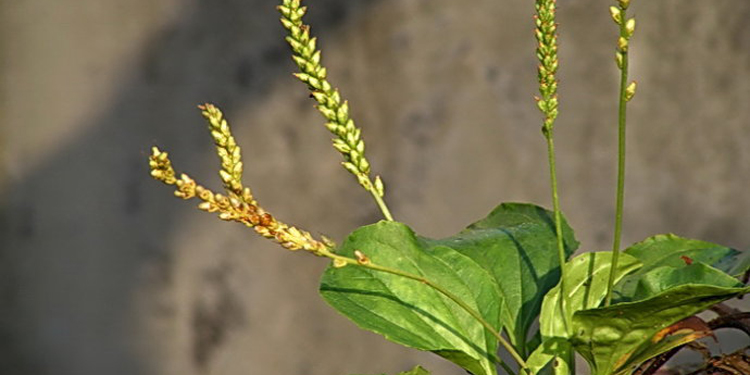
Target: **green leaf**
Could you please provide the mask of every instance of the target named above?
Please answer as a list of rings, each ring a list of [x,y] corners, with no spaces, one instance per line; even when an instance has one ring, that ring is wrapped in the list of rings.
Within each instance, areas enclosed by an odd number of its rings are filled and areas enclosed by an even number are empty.
[[[612,252],[592,252],[579,255],[567,263],[565,271],[566,276],[565,285],[566,292],[565,305],[565,315],[560,315],[560,285],[555,286],[544,298],[540,318],[540,329],[544,342],[547,338],[556,337],[570,338],[570,334],[566,327],[572,327],[573,314],[578,311],[595,308],[599,306],[605,297],[612,260]],[[640,267],[641,263],[635,258],[626,254],[621,254],[615,274],[615,281],[619,280]]]
[[[734,265],[730,267],[726,272],[730,275],[740,278],[744,274],[750,270],[750,251],[745,250],[740,253],[735,260]]]
[[[515,347],[524,350],[529,328],[539,314],[543,297],[558,282],[560,273],[553,213],[535,205],[518,203],[504,203],[493,210],[488,217],[473,224],[455,236],[439,240],[424,240],[432,246],[439,245],[448,246],[466,255],[488,270],[500,288],[504,303],[501,314],[502,321]],[[572,230],[563,218],[562,226],[566,255],[570,256],[578,245]]]
[[[554,358],[558,358],[553,370],[554,374],[567,374],[574,365],[574,359],[572,347],[568,340],[571,336],[565,327],[572,327],[572,317],[576,311],[598,307],[605,297],[612,256],[611,252],[593,252],[579,255],[565,264],[565,272],[566,304],[565,315],[560,313],[560,288],[559,284],[549,291],[543,300],[540,317],[540,330],[542,337],[542,345],[534,351],[529,359],[529,366],[533,369],[545,365]],[[617,281],[640,266],[640,262],[634,258],[622,253],[615,276]]]
[[[321,281],[321,294],[327,302],[362,328],[378,333],[397,343],[418,349],[431,351],[448,359],[476,375],[495,375],[495,355],[498,345],[495,337],[488,333],[481,324],[454,302],[423,283],[387,273],[350,265],[340,269],[328,267]],[[395,222],[382,222],[355,230],[337,252],[351,257],[355,250],[361,250],[375,264],[422,276],[450,291],[475,310],[488,322],[499,331],[501,327],[499,316],[501,297],[498,289],[491,276],[471,259],[445,246],[431,245],[428,250],[423,243],[406,225]]]
[[[399,373],[399,375],[430,375],[431,373],[427,370],[421,367],[421,366],[417,366],[411,370]],[[382,374],[380,375],[384,375],[386,374]]]
[[[709,285],[686,284],[670,288],[650,298],[636,302],[619,303],[608,307],[579,311],[574,314],[573,321],[574,336],[572,340],[574,347],[590,364],[593,375],[627,375],[639,364],[645,360],[673,348],[668,342],[651,342],[656,333],[683,319],[691,316],[719,302],[750,292],[750,287],[744,288],[724,287]],[[673,343],[681,341],[676,339]]]
[[[658,294],[671,288],[689,284],[708,285],[731,288],[744,286],[738,280],[721,271],[702,263],[695,263],[677,268],[668,266],[658,267],[645,274],[639,280],[634,295],[634,300],[642,300]]]
[[[614,289],[615,302],[632,301],[635,297],[635,293],[640,279],[655,268],[667,266],[675,268],[682,268],[693,262],[704,263],[733,276],[738,276],[750,268],[750,252],[744,252],[708,242],[683,238],[672,234],[664,234],[655,236],[633,245],[623,252],[635,257],[643,263],[643,267],[636,272],[628,276],[619,283]]]

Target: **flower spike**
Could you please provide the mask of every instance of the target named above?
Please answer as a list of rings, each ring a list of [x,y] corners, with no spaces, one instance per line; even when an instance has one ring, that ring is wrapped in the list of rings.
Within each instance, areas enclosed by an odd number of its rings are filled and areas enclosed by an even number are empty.
[[[281,15],[281,23],[288,32],[286,39],[293,52],[293,59],[301,72],[293,75],[307,85],[312,97],[318,103],[317,108],[326,120],[326,128],[334,135],[333,146],[345,158],[341,165],[356,177],[359,184],[366,190],[371,193],[387,220],[394,220],[384,200],[384,185],[380,177],[376,175],[374,183],[370,175],[370,164],[365,155],[365,144],[361,136],[361,129],[357,127],[350,116],[349,105],[347,101],[341,99],[339,91],[331,85],[327,79],[327,69],[321,65],[321,51],[316,48],[316,38],[310,36],[310,27],[302,22],[302,18],[306,12],[306,7],[302,6],[300,0],[283,0],[283,4],[277,7]]]
[[[212,191],[200,185],[186,174],[182,174],[177,178],[168,154],[153,146],[149,162],[152,177],[168,185],[176,187],[175,196],[187,200],[195,198],[200,200],[198,208],[206,212],[217,213],[221,220],[238,222],[253,228],[259,235],[273,240],[288,250],[305,250],[319,256],[329,254],[333,244],[328,240],[318,241],[308,232],[281,222],[260,206],[253,197],[249,188],[243,186],[241,180],[243,164],[241,160],[241,152],[233,137],[228,123],[219,109],[210,103],[199,107],[209,124],[209,129],[216,145],[221,164],[220,176],[227,194],[223,195]]]

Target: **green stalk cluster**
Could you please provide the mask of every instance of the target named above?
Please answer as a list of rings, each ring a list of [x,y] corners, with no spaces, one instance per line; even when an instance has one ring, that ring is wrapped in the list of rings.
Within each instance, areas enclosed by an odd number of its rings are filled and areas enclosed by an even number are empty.
[[[312,97],[318,102],[317,108],[327,121],[326,128],[337,137],[333,139],[333,147],[341,153],[344,158],[343,167],[357,178],[359,184],[366,190],[372,194],[386,219],[393,220],[392,216],[384,201],[384,185],[379,175],[373,181],[370,176],[370,164],[365,156],[365,144],[361,137],[361,131],[350,117],[348,101],[341,99],[339,91],[331,85],[327,79],[327,69],[321,65],[321,51],[316,48],[316,38],[310,36],[310,27],[302,22],[302,18],[306,12],[307,8],[301,5],[301,0],[284,0],[278,9],[282,16],[280,21],[290,34],[286,38],[293,52],[293,58],[300,71],[294,75],[307,85]]]
[[[631,0],[617,0],[617,6],[610,6],[610,13],[613,20],[619,27],[619,34],[615,57],[616,64],[621,73],[619,96],[618,121],[618,169],[615,222],[612,251],[612,261],[605,300],[605,306],[611,305],[612,291],[614,284],[615,272],[618,263],[621,241],[624,199],[625,160],[626,150],[626,115],[627,103],[635,96],[636,86],[636,81],[628,83],[628,62],[629,42],[635,30],[635,18],[627,18],[626,12]]]
[[[550,177],[557,243],[558,257],[561,271],[560,290],[562,295],[566,295],[565,281],[565,267],[566,259],[562,233],[561,212],[559,200],[554,141],[554,124],[558,114],[558,103],[557,90],[558,82],[556,76],[558,66],[557,45],[556,0],[536,0],[535,6],[536,10],[535,21],[536,26],[535,33],[538,44],[536,52],[539,63],[538,70],[539,92],[541,96],[536,98],[538,107],[544,116],[542,131],[547,142]],[[563,317],[566,311],[566,303],[564,298],[560,298],[560,311]]]

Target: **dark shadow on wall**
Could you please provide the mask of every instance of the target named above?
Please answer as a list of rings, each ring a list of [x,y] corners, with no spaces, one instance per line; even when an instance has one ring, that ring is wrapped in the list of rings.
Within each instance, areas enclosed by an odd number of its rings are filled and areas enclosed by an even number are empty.
[[[144,367],[129,345],[128,313],[138,274],[146,264],[158,264],[154,285],[170,283],[173,256],[165,243],[178,216],[190,209],[171,200],[163,187],[148,178],[147,158],[150,145],[156,143],[173,152],[178,166],[209,166],[204,160],[213,161],[211,145],[202,126],[192,126],[200,121],[195,105],[207,101],[220,103],[226,113],[266,95],[275,79],[288,79],[293,67],[272,0],[200,0],[191,3],[185,17],[155,36],[144,49],[140,63],[125,73],[113,104],[94,112],[101,114],[84,127],[87,132],[18,181],[11,181],[0,202],[0,373],[34,375],[91,373],[115,375],[144,373]],[[378,0],[317,0],[307,19],[319,36],[337,32],[352,14],[365,11]],[[200,367],[212,353],[210,347],[221,344],[222,316],[196,320],[196,330],[203,324],[211,331],[194,335],[207,341],[195,344],[194,366]],[[209,313],[198,311],[196,316],[211,317]]]

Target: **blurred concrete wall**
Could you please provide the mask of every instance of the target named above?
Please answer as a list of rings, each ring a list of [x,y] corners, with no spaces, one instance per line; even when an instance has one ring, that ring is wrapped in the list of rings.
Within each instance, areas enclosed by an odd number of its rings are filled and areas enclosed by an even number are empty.
[[[171,152],[176,167],[217,188],[217,161],[195,105],[209,100],[223,106],[245,151],[246,179],[264,205],[282,219],[340,240],[355,227],[379,220],[377,208],[338,164],[339,160],[303,86],[289,76],[293,69],[272,0],[3,0],[0,9],[0,373],[32,375],[334,374],[396,372],[421,362],[441,375],[462,372],[427,354],[401,348],[356,328],[329,308],[315,293],[324,260],[283,251],[238,225],[228,225],[171,197],[170,190],[148,178],[146,158],[153,143]],[[547,170],[539,116],[533,103],[535,70],[531,0],[310,0],[310,17],[333,82],[341,88],[364,132],[374,171],[384,176],[393,214],[426,236],[449,236],[502,201],[534,201],[549,206]],[[639,81],[639,93],[631,105],[625,243],[657,233],[670,232],[750,249],[750,33],[750,3],[742,0],[633,0],[639,28],[633,41],[633,77]],[[606,0],[560,0],[561,115],[557,126],[562,205],[586,250],[607,248],[613,217],[616,73],[612,62],[616,30],[608,16]]]

